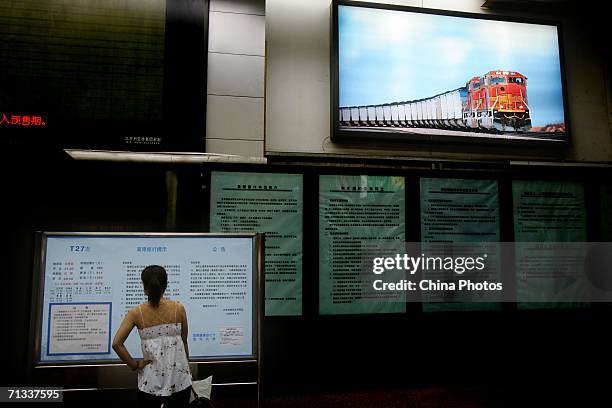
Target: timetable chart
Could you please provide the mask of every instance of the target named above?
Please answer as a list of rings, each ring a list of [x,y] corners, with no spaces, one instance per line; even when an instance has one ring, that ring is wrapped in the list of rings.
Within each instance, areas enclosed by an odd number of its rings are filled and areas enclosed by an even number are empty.
[[[50,292],[50,300],[54,302],[69,302],[92,296],[110,296],[112,289],[109,281],[104,279],[104,263],[100,261],[86,260],[81,261],[75,260],[67,261],[55,261],[51,266],[50,272],[53,288]]]

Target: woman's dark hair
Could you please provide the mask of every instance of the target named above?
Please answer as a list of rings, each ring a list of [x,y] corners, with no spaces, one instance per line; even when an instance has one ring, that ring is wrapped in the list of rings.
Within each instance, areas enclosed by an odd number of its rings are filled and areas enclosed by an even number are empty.
[[[144,268],[142,272],[141,277],[144,287],[148,292],[148,301],[155,307],[159,306],[160,299],[167,286],[167,275],[166,271],[162,266],[156,265],[151,265]]]

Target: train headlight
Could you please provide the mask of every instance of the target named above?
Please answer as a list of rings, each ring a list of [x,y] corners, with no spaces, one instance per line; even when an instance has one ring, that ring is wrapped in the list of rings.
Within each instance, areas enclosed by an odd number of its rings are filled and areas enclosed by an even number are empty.
[[[525,107],[522,105],[520,105],[520,109],[523,109]]]

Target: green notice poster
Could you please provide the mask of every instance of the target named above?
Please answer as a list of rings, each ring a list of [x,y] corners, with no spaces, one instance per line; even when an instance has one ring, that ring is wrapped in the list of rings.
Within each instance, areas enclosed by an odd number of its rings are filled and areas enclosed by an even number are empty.
[[[405,183],[403,177],[373,176],[322,175],[319,179],[319,314],[343,314],[398,313],[405,312],[405,298],[399,299],[390,295],[387,297],[371,293],[371,288],[364,284],[362,262],[362,251],[375,251],[380,247],[392,247],[405,244]]]
[[[303,180],[301,175],[260,173],[213,172],[211,176],[210,232],[265,232],[265,250],[266,254],[265,265],[265,312],[267,316],[282,315],[300,315],[302,311],[302,250]]]
[[[499,242],[499,209],[498,184],[496,180],[484,180],[437,178],[421,178],[420,182],[421,226],[421,242]]]
[[[586,227],[584,195],[584,190],[581,184],[573,182],[516,181],[512,182],[513,197],[514,221],[514,233],[516,242],[586,242]]]
[[[582,254],[573,250],[573,246],[552,245],[557,243],[586,242],[586,217],[583,185],[573,182],[512,181],[513,199],[514,225],[517,288],[518,308],[551,308],[579,306],[575,304],[554,302],[556,298],[560,299],[572,297],[579,298],[578,294],[584,291],[586,287],[581,258]]]
[[[498,185],[497,180],[485,180],[442,178],[420,178],[421,241],[425,247],[429,243],[484,243],[488,257],[486,270],[477,272],[479,280],[500,281],[500,270],[498,246],[489,244],[498,242],[500,238],[499,204]],[[424,298],[423,311],[483,310],[500,309],[502,304],[488,302],[497,300],[493,291],[490,299],[473,299],[469,295],[454,299],[450,302],[441,302],[433,291],[434,303],[430,303]],[[424,276],[433,280],[437,276]]]

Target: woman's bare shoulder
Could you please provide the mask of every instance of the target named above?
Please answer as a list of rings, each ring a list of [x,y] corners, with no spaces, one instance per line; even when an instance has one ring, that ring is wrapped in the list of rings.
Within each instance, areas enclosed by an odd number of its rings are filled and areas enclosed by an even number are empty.
[[[177,300],[166,299],[166,300],[170,305],[178,307],[183,307],[182,303]]]
[[[179,313],[182,315],[186,315],[186,311],[184,305],[178,301],[174,301],[175,306],[177,309],[178,313]]]
[[[127,318],[135,322],[137,321],[137,317],[141,316],[140,315],[140,305],[130,308],[126,314],[126,318]]]

